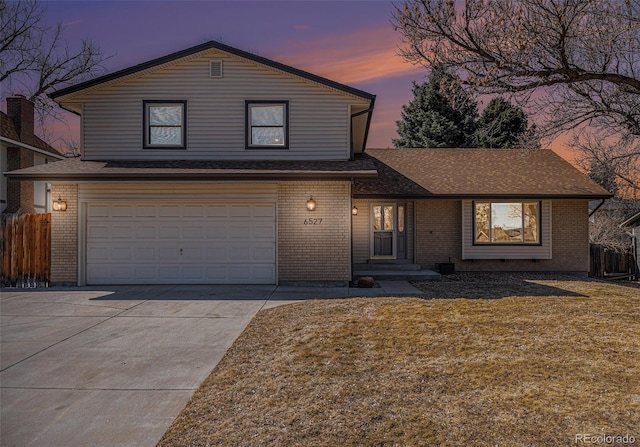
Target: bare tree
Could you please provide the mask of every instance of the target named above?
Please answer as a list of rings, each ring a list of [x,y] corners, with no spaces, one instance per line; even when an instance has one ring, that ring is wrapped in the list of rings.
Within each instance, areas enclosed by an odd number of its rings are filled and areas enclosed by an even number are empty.
[[[592,178],[616,196],[629,198],[636,197],[640,194],[640,136],[626,134],[610,134],[603,130],[574,136],[569,146],[578,150],[580,154],[576,161],[579,166],[589,173]]]
[[[608,128],[619,128],[632,135],[640,135],[640,0],[468,0],[460,7],[452,0],[408,1],[395,9],[393,24],[403,35],[402,55],[410,62],[427,66],[440,66],[458,73],[466,84],[483,93],[509,93],[527,103],[529,110],[535,105],[538,112],[544,112],[547,135],[554,135],[585,123]],[[542,89],[542,94],[531,94]]]
[[[104,72],[103,62],[108,58],[103,55],[99,47],[88,39],[81,40],[77,46],[71,47],[63,38],[64,28],[61,24],[51,26],[44,23],[44,6],[36,0],[28,0],[14,1],[0,0],[0,80],[3,84],[3,95],[14,93],[22,93],[36,104],[36,110],[41,121],[51,117],[59,119],[58,109],[46,94],[54,90],[73,83],[84,81]]]
[[[605,214],[599,209],[592,218],[589,227],[589,233],[590,243],[599,245],[618,253],[624,253],[628,251],[631,246],[630,236],[618,225],[623,221],[626,216],[622,210],[618,210]]]

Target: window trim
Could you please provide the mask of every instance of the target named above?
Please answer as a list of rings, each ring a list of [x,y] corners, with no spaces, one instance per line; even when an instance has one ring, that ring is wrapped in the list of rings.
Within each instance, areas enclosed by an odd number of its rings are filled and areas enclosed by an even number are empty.
[[[289,100],[245,100],[245,149],[249,150],[254,149],[265,150],[263,149],[280,150],[289,150]],[[259,126],[252,126],[250,112],[252,105],[264,105],[284,106],[284,117],[283,122],[284,138],[285,140],[283,145],[276,146],[274,145],[259,145],[251,143],[252,131],[253,127],[261,127]],[[263,126],[266,127],[281,127],[279,126]]]
[[[542,200],[515,200],[475,200],[471,202],[472,208],[472,246],[490,246],[494,247],[517,246],[543,246],[542,233],[542,209],[543,205]],[[523,240],[522,242],[492,242],[491,239],[487,242],[478,242],[476,238],[477,233],[476,214],[476,203],[488,203],[491,209],[491,204],[518,203],[522,205],[525,203],[538,203],[538,215],[537,242],[527,242]],[[489,228],[492,228],[490,223]],[[522,218],[524,219],[524,214]]]
[[[143,100],[143,149],[158,149],[162,150],[187,149],[187,134],[186,130],[187,124],[187,100]],[[162,105],[173,106],[178,105],[182,105],[182,123],[181,130],[182,144],[178,145],[173,145],[153,144],[150,142],[151,134],[150,134],[152,126],[149,125],[149,108],[152,106],[160,106]]]

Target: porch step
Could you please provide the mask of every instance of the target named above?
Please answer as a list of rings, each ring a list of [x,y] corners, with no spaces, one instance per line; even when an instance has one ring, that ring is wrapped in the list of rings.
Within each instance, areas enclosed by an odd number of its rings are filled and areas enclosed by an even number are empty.
[[[379,261],[375,262],[372,262],[354,265],[354,271],[420,271],[420,264],[416,264],[408,262],[403,263],[393,262],[394,263],[388,262],[386,263]]]
[[[438,273],[431,270],[406,271],[398,270],[361,270],[355,269],[353,272],[353,279],[356,280],[361,277],[366,277],[364,276],[372,277],[377,281],[440,281],[442,276]]]

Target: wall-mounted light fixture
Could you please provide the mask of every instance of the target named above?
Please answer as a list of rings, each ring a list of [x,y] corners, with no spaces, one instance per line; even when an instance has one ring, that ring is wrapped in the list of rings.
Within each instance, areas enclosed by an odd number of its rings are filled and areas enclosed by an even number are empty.
[[[53,203],[53,210],[56,211],[63,211],[63,212],[67,210],[67,202],[62,200],[59,196],[58,200],[54,200]]]
[[[314,211],[316,208],[316,203],[312,196],[310,196],[310,197],[306,204],[308,212],[309,211]]]
[[[358,213],[358,208],[354,205],[352,208],[352,215],[356,216]]]

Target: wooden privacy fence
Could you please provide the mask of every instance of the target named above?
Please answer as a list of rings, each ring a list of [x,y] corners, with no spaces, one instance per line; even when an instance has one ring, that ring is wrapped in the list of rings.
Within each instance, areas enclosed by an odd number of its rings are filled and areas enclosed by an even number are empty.
[[[611,250],[595,244],[590,244],[590,271],[589,275],[593,277],[613,279],[618,278],[627,278],[636,275],[633,254],[629,251],[621,253]]]
[[[1,287],[46,287],[50,284],[51,232],[51,213],[46,214],[1,215],[1,238],[0,243],[1,261]]]

